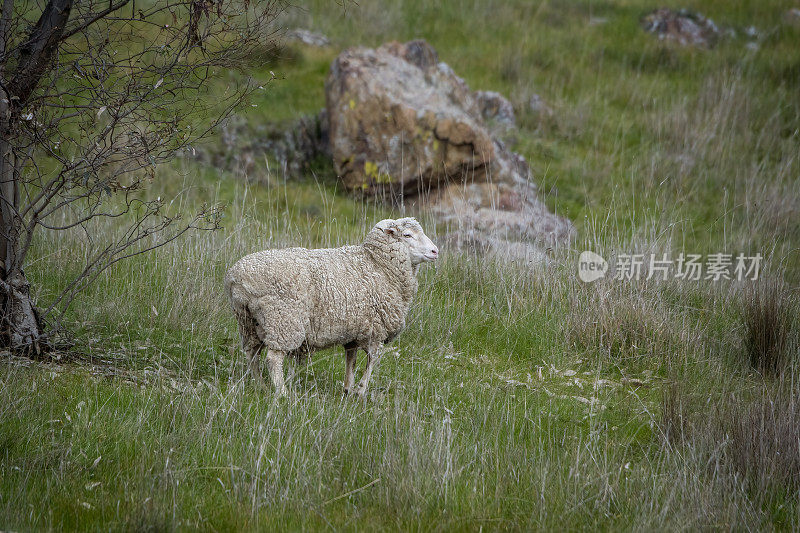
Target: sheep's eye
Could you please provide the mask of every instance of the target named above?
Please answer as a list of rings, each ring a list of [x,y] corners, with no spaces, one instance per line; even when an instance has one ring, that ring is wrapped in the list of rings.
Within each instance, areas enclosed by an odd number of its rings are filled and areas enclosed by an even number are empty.
[[[403,236],[407,238],[409,238],[413,235],[409,233],[405,233]]]

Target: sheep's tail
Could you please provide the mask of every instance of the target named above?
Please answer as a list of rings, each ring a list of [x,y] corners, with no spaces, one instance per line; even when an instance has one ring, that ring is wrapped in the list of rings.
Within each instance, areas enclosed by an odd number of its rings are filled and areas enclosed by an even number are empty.
[[[240,335],[240,340],[242,348],[247,351],[249,346],[255,342],[260,342],[256,330],[257,323],[247,305],[247,299],[240,294],[235,283],[234,283],[229,274],[226,274],[224,282],[225,291],[237,322]]]

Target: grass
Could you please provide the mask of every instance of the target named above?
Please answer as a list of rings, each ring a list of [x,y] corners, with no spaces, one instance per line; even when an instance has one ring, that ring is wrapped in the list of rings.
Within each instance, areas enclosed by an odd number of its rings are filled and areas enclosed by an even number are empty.
[[[743,319],[746,325],[745,345],[752,367],[765,374],[779,375],[783,373],[791,362],[792,354],[797,347],[791,345],[792,318],[797,313],[791,308],[792,300],[786,293],[786,288],[774,281],[767,280],[752,287],[746,297],[743,314]]]
[[[148,195],[175,198],[169,210],[190,213],[204,202],[226,205],[222,230],[195,234],[110,268],[72,306],[65,318],[77,346],[63,361],[35,362],[6,357],[0,371],[0,530],[131,529],[412,529],[797,529],[800,525],[797,473],[797,317],[800,235],[798,161],[800,30],[780,23],[791,2],[686,2],[723,26],[738,30],[712,50],[679,49],[641,33],[637,19],[654,6],[639,0],[612,3],[463,0],[448,2],[404,1],[337,5],[319,1],[286,15],[284,24],[325,32],[335,45],[327,50],[288,45],[280,57],[256,53],[248,70],[219,73],[217,89],[250,76],[264,84],[240,114],[253,136],[262,124],[288,121],[323,107],[326,68],[342,47],[426,37],[473,89],[499,90],[516,104],[519,128],[510,143],[529,160],[547,205],[575,221],[579,240],[538,269],[452,252],[421,272],[420,289],[405,330],[384,357],[366,402],[342,399],[343,350],[319,352],[308,366],[292,370],[290,398],[276,402],[246,380],[236,328],[220,285],[226,268],[248,252],[274,246],[334,246],[358,241],[375,220],[401,213],[345,194],[325,163],[301,177],[284,177],[270,161],[256,161],[245,177],[238,167],[217,168],[186,157],[160,168]],[[578,252],[589,248],[609,259],[619,253],[762,253],[766,276],[782,286],[778,299],[757,300],[750,283],[733,281],[578,281],[575,270]],[[81,266],[91,247],[117,229],[110,221],[89,228],[94,242],[77,232],[40,234],[27,273],[40,302],[47,302]],[[757,352],[782,354],[779,375],[753,370],[750,357]],[[555,111],[544,121],[524,105],[535,92]],[[758,50],[749,50],[741,29],[752,24],[759,28]],[[444,232],[423,215],[424,225],[435,241]]]

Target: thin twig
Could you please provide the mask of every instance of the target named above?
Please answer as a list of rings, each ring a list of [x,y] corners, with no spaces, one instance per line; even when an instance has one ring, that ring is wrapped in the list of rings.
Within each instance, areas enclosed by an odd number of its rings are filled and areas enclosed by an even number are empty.
[[[377,478],[362,487],[353,490],[341,495],[327,501],[322,504],[326,505],[333,502],[350,496],[354,494],[362,491],[379,482],[381,478]]]

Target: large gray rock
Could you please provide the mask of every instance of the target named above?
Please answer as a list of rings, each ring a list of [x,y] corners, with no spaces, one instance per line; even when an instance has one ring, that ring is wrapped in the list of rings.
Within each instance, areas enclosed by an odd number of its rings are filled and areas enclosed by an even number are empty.
[[[484,238],[485,243],[506,242],[541,240],[551,243],[567,241],[575,231],[569,221],[550,212],[538,197],[527,163],[494,136],[485,117],[508,123],[513,120],[513,109],[503,97],[490,93],[473,93],[448,65],[439,61],[435,50],[423,40],[404,43],[391,42],[377,49],[353,48],[346,50],[333,62],[326,84],[326,100],[329,123],[330,149],[336,170],[346,187],[369,194],[389,196],[421,211],[431,212],[455,231],[470,230],[471,240]]]
[[[336,169],[347,187],[369,191],[385,189],[402,190],[412,187],[422,190],[441,181],[447,181],[464,170],[482,167],[495,158],[494,145],[488,131],[483,127],[477,102],[466,85],[447,65],[439,62],[435,51],[423,41],[413,41],[407,44],[391,43],[376,49],[355,48],[344,51],[333,63],[326,84],[326,98],[330,124],[331,148]]]

